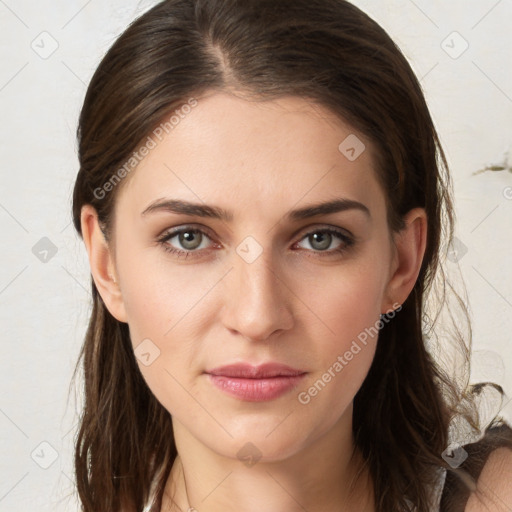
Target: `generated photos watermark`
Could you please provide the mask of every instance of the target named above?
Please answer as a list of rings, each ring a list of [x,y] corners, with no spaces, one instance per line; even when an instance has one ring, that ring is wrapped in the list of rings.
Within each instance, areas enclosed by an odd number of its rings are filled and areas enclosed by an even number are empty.
[[[333,363],[322,375],[316,382],[305,391],[300,392],[297,397],[299,402],[304,405],[309,404],[314,397],[345,368],[362,349],[361,345],[366,346],[369,338],[377,335],[379,330],[383,328],[385,324],[389,323],[402,308],[400,304],[394,303],[393,309],[383,315],[373,326],[365,328],[362,332],[358,334],[357,339],[353,340],[349,350],[345,351],[343,355],[338,355],[337,359]]]
[[[191,98],[178,109],[174,111],[167,121],[163,122],[153,130],[152,135],[148,136],[145,142],[137,151],[133,152],[131,157],[113,174],[109,180],[100,187],[96,188],[93,193],[96,199],[101,200],[110,192],[144,159],[157,145],[157,141],[162,141],[165,136],[175,129],[186,116],[199,104],[195,98]]]

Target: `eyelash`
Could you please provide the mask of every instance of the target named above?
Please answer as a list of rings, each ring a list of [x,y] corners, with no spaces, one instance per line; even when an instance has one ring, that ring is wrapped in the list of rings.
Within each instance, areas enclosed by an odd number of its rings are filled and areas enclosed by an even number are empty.
[[[309,252],[311,251],[321,257],[329,257],[338,256],[346,252],[355,244],[355,240],[341,231],[333,228],[323,228],[321,229],[317,229],[304,234],[299,242],[314,234],[321,233],[326,233],[334,235],[340,239],[343,243],[338,248],[327,251],[324,251],[304,249]],[[202,250],[191,250],[189,251],[177,249],[168,244],[169,240],[183,233],[191,232],[196,233],[200,233],[210,239],[212,238],[203,230],[198,228],[184,227],[171,232],[164,233],[157,241],[163,248],[167,252],[178,256],[179,257],[183,256],[187,258],[191,255],[194,257],[199,257]]]

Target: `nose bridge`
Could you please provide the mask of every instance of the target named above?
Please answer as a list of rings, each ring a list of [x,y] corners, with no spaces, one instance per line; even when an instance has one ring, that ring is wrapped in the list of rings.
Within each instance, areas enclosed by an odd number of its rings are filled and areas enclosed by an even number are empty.
[[[228,278],[226,294],[224,302],[225,312],[224,322],[227,327],[250,339],[257,340],[266,340],[274,331],[289,329],[293,324],[293,319],[286,287],[279,270],[279,262],[276,262],[270,247],[264,248],[257,242],[249,236],[237,247],[236,252],[233,256],[233,269]]]

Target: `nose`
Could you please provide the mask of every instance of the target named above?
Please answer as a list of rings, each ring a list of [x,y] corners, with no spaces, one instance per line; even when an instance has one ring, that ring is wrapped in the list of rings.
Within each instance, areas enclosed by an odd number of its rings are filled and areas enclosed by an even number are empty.
[[[291,329],[294,323],[294,319],[291,308],[291,291],[288,287],[283,273],[279,271],[278,265],[273,264],[270,249],[266,249],[256,260],[249,263],[237,254],[234,255],[233,268],[226,277],[224,284],[224,295],[222,319],[224,326],[232,332],[252,341],[266,341],[279,332]]]

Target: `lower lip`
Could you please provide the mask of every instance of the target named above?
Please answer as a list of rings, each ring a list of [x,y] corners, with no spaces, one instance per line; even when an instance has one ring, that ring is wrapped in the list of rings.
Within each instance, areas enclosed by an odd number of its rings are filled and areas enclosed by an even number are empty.
[[[295,388],[300,382],[304,378],[305,374],[293,376],[281,376],[269,378],[238,378],[208,374],[213,384],[226,393],[237,398],[245,401],[260,402],[273,400],[281,396]]]

